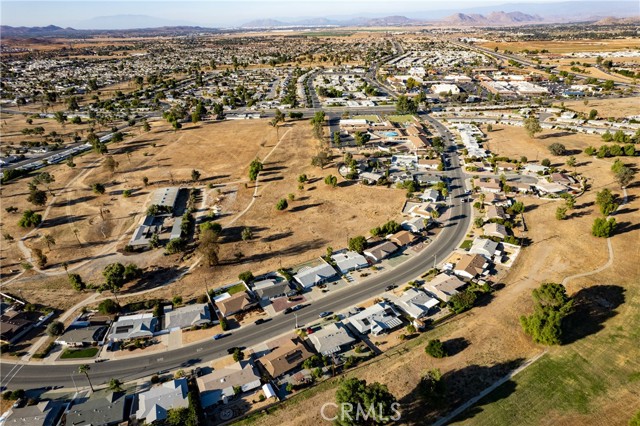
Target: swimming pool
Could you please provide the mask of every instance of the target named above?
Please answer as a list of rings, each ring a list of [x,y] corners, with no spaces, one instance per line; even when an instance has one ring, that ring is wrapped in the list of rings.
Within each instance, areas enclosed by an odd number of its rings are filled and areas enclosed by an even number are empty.
[[[393,131],[389,131],[387,132],[383,132],[382,134],[387,137],[394,137],[398,136],[398,133]]]

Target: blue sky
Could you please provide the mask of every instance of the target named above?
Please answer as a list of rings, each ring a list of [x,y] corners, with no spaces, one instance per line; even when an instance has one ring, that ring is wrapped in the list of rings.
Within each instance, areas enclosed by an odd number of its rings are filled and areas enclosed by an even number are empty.
[[[399,14],[410,17],[414,13],[446,9],[451,12],[479,6],[498,5],[506,3],[513,5],[517,1],[474,0],[446,2],[434,0],[349,0],[345,1],[321,0],[276,1],[268,0],[240,0],[160,1],[154,0],[120,1],[89,0],[75,1],[43,0],[39,1],[0,1],[1,15],[1,23],[5,25],[22,26],[40,26],[53,24],[65,27],[70,26],[76,28],[98,28],[99,22],[91,18],[118,15],[144,15],[152,17],[166,25],[196,25],[216,27],[225,27],[238,25],[251,20],[264,18],[291,19],[311,17],[321,17],[346,18],[360,16],[377,16]],[[550,3],[554,0],[526,0],[527,4],[538,3]]]

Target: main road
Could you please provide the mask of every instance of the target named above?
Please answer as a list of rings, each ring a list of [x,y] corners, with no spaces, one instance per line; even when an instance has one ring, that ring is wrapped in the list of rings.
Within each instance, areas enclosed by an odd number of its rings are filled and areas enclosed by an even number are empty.
[[[296,323],[300,326],[318,320],[318,314],[324,311],[341,312],[383,292],[386,286],[393,283],[400,284],[419,277],[432,267],[437,260],[444,260],[459,244],[467,232],[471,219],[471,204],[463,201],[465,189],[464,179],[452,137],[442,125],[431,117],[423,115],[440,133],[447,144],[444,154],[447,174],[450,187],[450,215],[439,235],[430,245],[395,268],[381,273],[344,289],[329,293],[321,299],[298,311],[297,316],[280,314],[262,325],[251,325],[232,331],[230,335],[217,341],[210,340],[178,349],[124,359],[91,364],[90,376],[94,384],[106,383],[112,378],[127,381],[143,378],[161,371],[185,368],[226,355],[228,349],[237,346],[250,347],[295,329]],[[87,385],[84,376],[77,374],[78,364],[59,362],[52,364],[3,362],[0,366],[1,385],[11,389],[27,389],[48,386],[72,386],[76,384]]]

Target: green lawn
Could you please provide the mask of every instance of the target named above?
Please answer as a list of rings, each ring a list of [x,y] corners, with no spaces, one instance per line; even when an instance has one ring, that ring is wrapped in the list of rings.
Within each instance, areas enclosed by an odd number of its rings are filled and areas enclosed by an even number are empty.
[[[237,284],[225,290],[231,295],[241,292],[246,290],[246,287],[242,284]]]
[[[626,426],[629,419],[640,410],[640,361],[640,294],[636,289],[627,287],[624,303],[617,308],[618,314],[604,323],[604,328],[569,345],[551,348],[549,352],[510,381],[506,383],[459,417],[454,424],[492,426],[512,424],[524,425],[557,424],[570,424],[559,420],[573,419],[575,424],[584,424],[577,415],[582,417],[589,425],[606,424]],[[626,406],[624,412],[616,410],[622,403]],[[614,411],[618,414],[606,420],[602,416],[611,416]]]
[[[90,348],[78,349],[65,349],[60,358],[63,359],[90,358],[93,357],[98,353],[99,349],[100,348],[94,347],[88,347]]]
[[[460,248],[465,250],[469,250],[471,248],[473,241],[471,240],[466,240],[461,244]]]
[[[392,122],[399,123],[411,123],[415,122],[414,117],[415,116],[408,114],[404,114],[406,115],[391,115],[387,117],[388,120]]]
[[[351,119],[363,119],[368,120],[373,122],[377,122],[379,121],[379,117],[376,115],[354,115],[356,116],[352,116]]]

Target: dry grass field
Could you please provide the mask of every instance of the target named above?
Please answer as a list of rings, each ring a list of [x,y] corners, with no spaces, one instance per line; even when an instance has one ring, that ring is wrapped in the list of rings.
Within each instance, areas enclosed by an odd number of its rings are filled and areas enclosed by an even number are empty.
[[[606,186],[619,193],[619,189],[613,181],[608,160],[591,160],[579,154],[577,171],[587,176],[594,188],[578,199],[577,207],[560,227],[553,214],[560,201],[541,200],[531,197],[521,197],[526,206],[525,218],[533,244],[522,251],[514,266],[501,281],[505,284],[486,306],[478,307],[437,329],[430,331],[390,352],[350,374],[367,380],[384,382],[403,405],[403,424],[424,424],[433,421],[441,412],[422,403],[415,392],[420,376],[432,368],[439,368],[449,389],[447,399],[452,407],[461,404],[513,368],[521,361],[541,352],[543,347],[535,345],[522,333],[518,318],[532,308],[530,292],[543,282],[560,282],[567,276],[592,270],[608,262],[607,241],[590,236],[590,226],[599,213],[593,205],[596,191]],[[640,326],[640,293],[636,287],[640,274],[637,267],[640,216],[638,210],[640,187],[636,185],[629,189],[631,203],[615,215],[622,226],[620,233],[613,237],[614,260],[610,267],[598,275],[567,282],[568,292],[584,300],[595,285],[610,284],[626,289],[625,301],[607,322],[607,317],[573,318],[574,323],[591,325],[574,333],[572,344],[554,348],[513,382],[508,382],[495,398],[504,400],[504,406],[485,405],[463,414],[467,422],[477,424],[603,424],[600,420],[607,418],[614,424],[626,424],[627,415],[638,409],[638,380],[631,372],[639,371],[637,347],[631,348]],[[268,425],[309,425],[330,424],[321,419],[319,407],[326,402],[335,402],[336,379],[303,393],[284,404],[285,409],[255,418],[245,424]],[[424,354],[424,345],[431,337],[457,344],[460,350],[453,356],[438,360]],[[519,143],[518,155],[535,156],[538,140]],[[493,150],[502,155],[514,155],[509,137],[499,144],[494,142]],[[521,383],[519,379],[545,368],[548,363],[558,367],[554,371]],[[596,385],[586,381],[591,363],[596,363]],[[513,129],[513,137],[526,138],[523,129]],[[585,416],[584,406],[591,413],[599,415]],[[608,350],[611,343],[621,352]],[[593,394],[589,386],[595,386],[599,391]],[[611,358],[613,353],[626,354]],[[552,385],[548,399],[547,386]],[[564,403],[576,399],[577,403]]]
[[[636,97],[631,97],[627,98],[605,99],[596,99],[590,100],[586,106],[583,101],[565,101],[564,103],[567,108],[588,114],[592,109],[596,109],[600,117],[608,117],[621,118],[636,115],[640,115],[640,99]]]
[[[550,53],[565,54],[575,52],[585,52],[614,51],[630,49],[635,51],[640,45],[640,39],[635,38],[631,39],[590,40],[542,41],[504,42],[491,41],[479,44],[483,47],[491,49],[497,47],[501,50],[507,49],[515,52],[519,52],[526,49],[531,50],[538,50],[547,49]]]
[[[335,189],[324,183],[325,175],[338,174],[333,164],[321,169],[310,166],[310,159],[318,147],[307,122],[289,123],[279,129],[280,142],[277,146],[276,131],[263,120],[237,122],[203,123],[174,132],[163,122],[152,122],[152,132],[142,133],[135,129],[124,142],[108,147],[119,167],[113,174],[103,166],[104,159],[92,153],[76,158],[75,169],[62,164],[46,169],[55,176],[47,206],[36,209],[27,202],[28,179],[21,179],[5,185],[2,192],[3,206],[16,206],[19,213],[3,215],[2,232],[13,236],[15,241],[2,243],[2,276],[8,278],[20,271],[24,256],[18,245],[18,239],[30,231],[18,227],[17,222],[23,211],[30,208],[44,216],[44,226],[32,232],[24,243],[28,248],[41,248],[49,259],[44,273],[55,275],[47,278],[31,270],[7,287],[29,292],[23,294],[50,303],[49,292],[68,287],[61,263],[66,262],[70,270],[81,274],[86,281],[99,285],[103,266],[116,261],[156,268],[189,267],[196,257],[180,260],[178,255],[164,257],[162,249],[130,255],[120,253],[143,215],[152,191],[166,185],[199,186],[206,195],[204,205],[210,209],[215,203],[223,207],[219,222],[225,227],[220,253],[221,265],[213,269],[201,266],[177,283],[148,295],[154,297],[181,294],[187,297],[201,291],[204,280],[211,286],[218,286],[235,280],[239,273],[248,269],[257,274],[297,264],[323,254],[327,246],[344,247],[349,236],[367,233],[369,229],[400,215],[405,193],[392,189],[363,187],[342,181]],[[260,178],[257,196],[253,201],[254,185],[247,180],[248,165],[255,157],[264,158],[270,154]],[[275,209],[276,201],[294,194],[287,211],[280,212]],[[254,239],[243,242],[238,235],[244,226],[253,229]],[[298,189],[297,176],[306,173],[310,180],[302,191]],[[93,194],[92,183],[103,183],[107,187],[104,195]],[[193,168],[199,170],[203,176],[197,185],[190,181]],[[57,244],[47,248],[43,235],[53,236]],[[59,307],[70,306],[69,300],[59,300]],[[143,186],[143,177],[149,177],[149,187]],[[133,193],[128,199],[122,195],[126,189]],[[240,252],[245,256],[238,260],[235,254]]]

